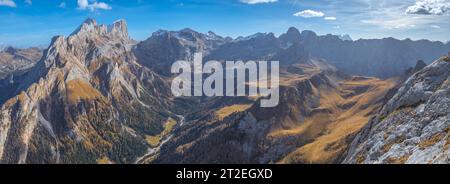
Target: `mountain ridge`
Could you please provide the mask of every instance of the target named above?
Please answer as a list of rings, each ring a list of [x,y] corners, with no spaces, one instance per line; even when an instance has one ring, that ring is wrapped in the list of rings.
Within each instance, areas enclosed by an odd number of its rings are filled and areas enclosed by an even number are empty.
[[[438,163],[445,162],[446,130],[447,117],[448,57],[444,57],[428,66],[423,62],[415,62],[423,56],[417,53],[436,55],[446,49],[444,44],[422,41],[400,40],[389,38],[380,40],[358,41],[343,40],[337,35],[319,36],[311,31],[300,31],[293,27],[278,37],[271,33],[259,33],[238,39],[219,36],[212,32],[200,33],[188,28],[178,31],[159,30],[145,41],[137,42],[129,38],[126,20],[119,20],[109,25],[99,24],[93,19],[87,19],[69,36],[55,36],[36,64],[28,70],[1,81],[0,116],[0,163],[337,163],[342,161],[346,163],[423,162],[430,161]],[[259,108],[260,97],[190,97],[174,98],[170,92],[171,64],[178,60],[192,60],[194,52],[203,52],[206,60],[277,60],[281,61],[280,76],[280,105],[273,108]],[[414,137],[399,137],[384,131],[380,139],[376,126],[399,131],[398,136],[405,132],[394,123],[400,123],[402,127],[416,128],[405,121],[393,122],[397,118],[415,119],[412,108],[434,122],[426,130],[433,129],[420,138],[424,145],[419,145],[421,151],[415,152],[409,143],[415,141]],[[387,151],[380,157],[379,151],[364,152],[371,140],[379,145],[370,148]],[[411,152],[410,157],[398,151],[398,147],[406,146]],[[395,79],[381,79],[370,76],[389,76],[394,73]],[[429,158],[423,154],[438,155],[439,161]],[[9,49],[4,53],[15,54],[16,50]],[[356,75],[363,71],[367,76]],[[401,50],[392,51],[393,47]],[[354,60],[347,59],[354,56]]]
[[[162,130],[164,121],[173,115],[166,109],[170,100],[166,100],[169,88],[167,82],[156,74],[137,63],[130,49],[135,43],[129,39],[125,21],[116,22],[111,25],[98,25],[92,20],[87,20],[69,37],[57,36],[52,39],[52,43],[45,52],[43,57],[23,78],[12,90],[11,97],[2,105],[0,113],[1,124],[0,129],[0,159],[2,163],[93,163],[104,158],[115,163],[132,163],[138,157],[144,154],[148,146],[145,140],[146,135],[156,134]]]

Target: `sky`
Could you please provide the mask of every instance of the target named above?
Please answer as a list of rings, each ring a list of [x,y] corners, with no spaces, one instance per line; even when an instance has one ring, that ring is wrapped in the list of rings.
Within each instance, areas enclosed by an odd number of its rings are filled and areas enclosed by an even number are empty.
[[[219,35],[235,37],[251,35],[258,32],[272,32],[278,35],[286,32],[288,28],[293,26],[301,30],[312,30],[320,35],[329,34],[348,34],[354,39],[362,39],[393,37],[400,39],[410,38],[414,40],[425,39],[446,42],[450,40],[450,0],[0,0],[0,45],[11,45],[19,47],[40,46],[48,44],[54,35],[68,35],[73,31],[87,18],[95,18],[99,23],[108,24],[118,19],[126,19],[131,37],[136,40],[144,40],[159,29],[178,30],[185,28],[190,28],[200,32],[212,31]]]

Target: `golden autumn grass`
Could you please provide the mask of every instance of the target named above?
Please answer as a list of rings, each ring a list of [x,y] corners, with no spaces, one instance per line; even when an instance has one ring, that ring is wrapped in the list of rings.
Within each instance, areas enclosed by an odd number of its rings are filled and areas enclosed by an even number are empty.
[[[242,105],[233,105],[224,107],[216,111],[215,114],[219,119],[223,119],[234,113],[241,112],[242,112],[250,108],[251,106],[251,104],[244,104]]]
[[[444,148],[447,149],[449,148],[450,144],[450,125],[449,128],[448,126],[446,130],[445,130],[447,134],[447,139],[444,145]]]
[[[109,158],[105,156],[105,157],[100,158],[96,160],[97,164],[113,164],[112,160],[111,162]]]
[[[408,160],[410,157],[411,156],[407,154],[405,155],[404,155],[398,158],[391,157],[390,156],[387,160],[388,163],[393,164],[405,164]]]
[[[445,138],[446,135],[443,133],[439,133],[424,141],[419,144],[419,148],[422,149],[422,150],[432,146],[436,144]]]
[[[81,80],[72,80],[67,82],[67,94],[69,103],[74,104],[81,100],[91,100],[99,98],[103,97],[102,96],[102,95],[98,90],[94,88],[89,84],[88,83]]]
[[[307,133],[311,134],[313,141],[299,148],[279,161],[279,163],[329,163],[335,161],[340,154],[344,152],[348,145],[347,138],[356,133],[370,120],[374,111],[378,109],[381,105],[380,100],[384,98],[388,90],[392,88],[395,84],[395,80],[382,80],[374,78],[355,78],[342,82],[338,90],[319,90],[321,109],[328,109],[330,113],[325,113],[317,114],[307,118],[299,127],[293,129],[274,132],[271,133],[272,136],[282,136],[295,135]],[[351,104],[348,108],[343,108],[347,104]]]
[[[296,72],[292,73],[284,70],[280,71],[280,86],[290,86],[293,84],[294,84],[299,81],[306,80],[311,76],[312,76],[321,72],[322,72],[319,68],[305,64],[297,64],[292,66],[294,68],[300,69],[303,71],[300,73]]]
[[[172,132],[174,127],[177,123],[177,121],[171,118],[169,118],[165,124],[163,132],[162,131],[159,135],[153,136],[146,136],[146,140],[148,144],[152,147],[157,147],[160,143],[163,138],[168,135]]]

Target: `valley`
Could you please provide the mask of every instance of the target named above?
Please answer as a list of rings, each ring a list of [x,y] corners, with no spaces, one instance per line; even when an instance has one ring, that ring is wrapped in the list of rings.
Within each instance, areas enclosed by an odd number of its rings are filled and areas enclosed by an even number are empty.
[[[264,108],[258,107],[258,99],[251,98],[249,102],[239,101],[223,106],[213,108],[203,113],[200,119],[193,119],[191,125],[179,130],[163,150],[165,154],[157,157],[148,163],[172,163],[172,159],[179,163],[207,163],[211,162],[226,163],[338,163],[353,137],[373,116],[381,107],[386,94],[399,82],[394,79],[383,80],[370,77],[350,77],[340,78],[330,66],[322,68],[316,66],[317,62],[308,64],[297,65],[294,71],[303,70],[298,73],[282,72],[280,80],[282,90],[280,105],[274,108]],[[228,157],[224,155],[234,155],[237,157]],[[224,149],[228,151],[215,152]],[[209,153],[205,155],[199,153]]]
[[[272,33],[259,33],[245,37],[232,38],[220,36],[212,32],[200,33],[188,28],[177,31],[159,30],[143,41],[136,41],[130,38],[126,21],[121,19],[109,25],[98,24],[95,19],[87,19],[69,36],[55,36],[46,50],[6,48],[0,54],[0,159],[0,163],[9,164],[234,164],[327,164],[350,163],[448,163],[449,153],[448,138],[449,70],[448,57],[443,57],[450,49],[450,45],[438,42],[389,39],[354,40],[335,35],[320,36],[309,30],[301,31],[293,27],[279,36]],[[280,61],[279,102],[277,106],[265,107],[261,105],[267,97],[260,96],[177,96],[172,94],[171,83],[176,76],[171,71],[172,64],[179,60],[192,61],[197,53],[203,53],[203,60],[217,60],[220,64],[230,60],[243,61]],[[246,87],[260,87],[257,83],[247,82]]]
[[[342,81],[337,91],[328,91],[320,93],[320,106],[314,110],[313,115],[309,118],[305,119],[301,126],[288,130],[279,130],[271,133],[269,136],[278,137],[303,134],[313,141],[292,152],[279,161],[281,163],[312,163],[316,164],[337,163],[342,155],[348,147],[349,140],[366,125],[376,112],[380,109],[383,99],[389,90],[390,90],[396,85],[396,81],[392,79],[382,80],[374,78],[356,77],[352,77],[350,80]]]

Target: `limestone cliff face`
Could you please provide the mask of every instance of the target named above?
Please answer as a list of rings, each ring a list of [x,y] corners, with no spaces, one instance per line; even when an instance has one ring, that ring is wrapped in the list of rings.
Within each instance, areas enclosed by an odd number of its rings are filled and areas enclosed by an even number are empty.
[[[424,164],[429,163],[450,163],[450,99],[450,64],[447,58],[441,58],[430,65],[419,71],[409,78],[382,110],[363,130],[355,139],[343,163],[420,163]]]
[[[45,52],[41,61],[18,81],[15,85],[9,85],[9,94],[11,98],[2,104],[0,112],[0,162],[5,163],[95,163],[96,159],[105,158],[117,163],[128,163],[132,162],[146,151],[147,145],[144,140],[145,135],[158,134],[162,129],[162,124],[170,115],[166,109],[166,100],[169,88],[163,79],[149,70],[137,63],[134,55],[131,50],[135,44],[128,36],[126,22],[122,20],[116,22],[111,25],[98,25],[93,19],[88,19],[74,32],[69,37],[58,36],[53,39],[51,44]]]

